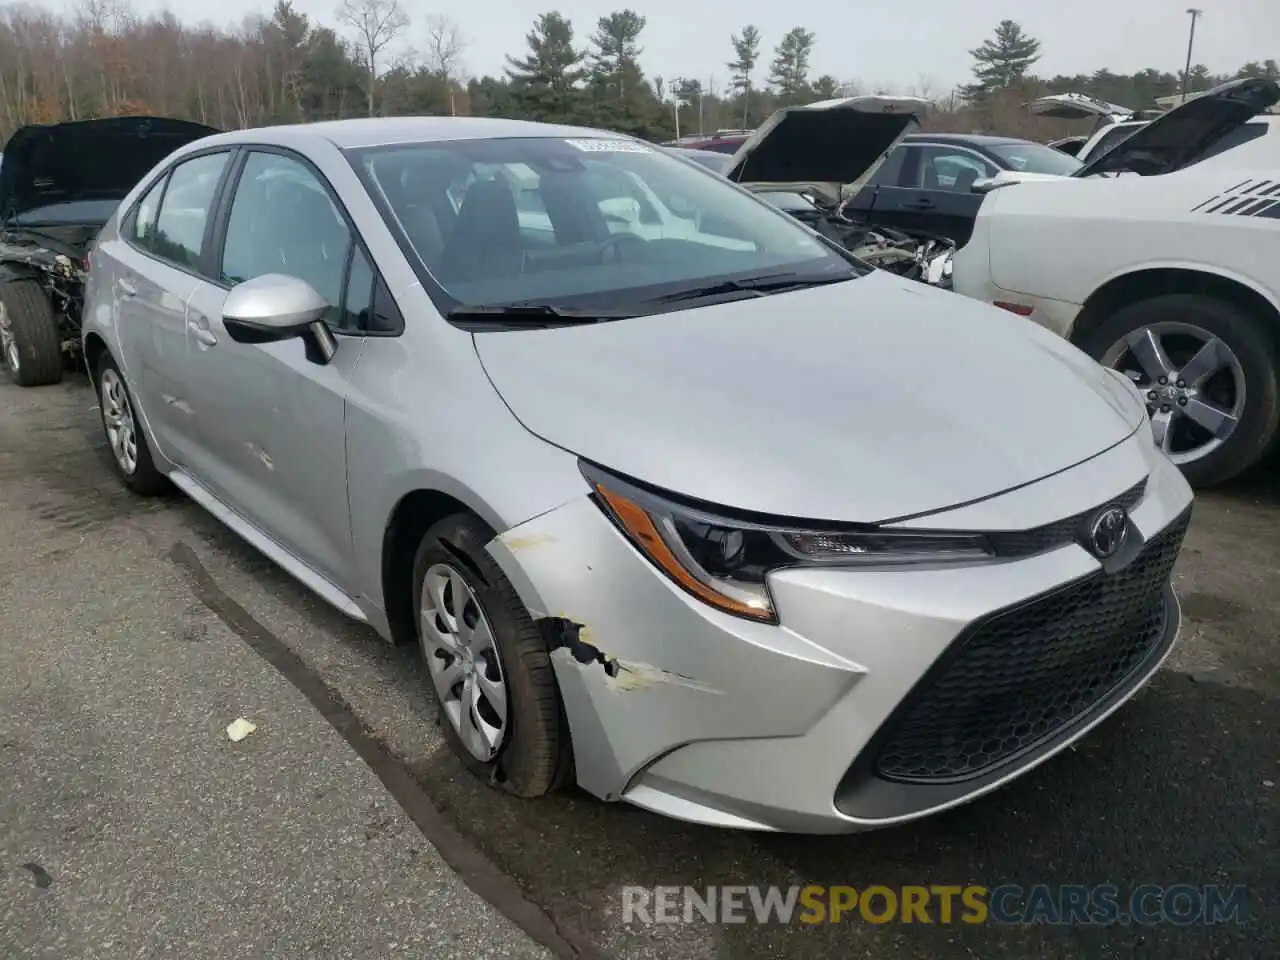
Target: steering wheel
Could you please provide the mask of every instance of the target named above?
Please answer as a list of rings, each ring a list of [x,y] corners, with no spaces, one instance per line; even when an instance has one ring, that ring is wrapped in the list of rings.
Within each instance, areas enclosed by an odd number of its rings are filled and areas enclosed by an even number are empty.
[[[623,245],[628,243],[647,244],[645,239],[631,232],[621,232],[611,236],[600,242],[599,261],[602,265],[608,263],[619,263],[626,259],[622,252]]]

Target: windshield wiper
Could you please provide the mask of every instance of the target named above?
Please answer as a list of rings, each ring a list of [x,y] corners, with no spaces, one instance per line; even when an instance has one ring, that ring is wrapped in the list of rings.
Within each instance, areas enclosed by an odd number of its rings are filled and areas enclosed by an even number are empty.
[[[764,296],[769,294],[847,281],[859,275],[855,273],[838,276],[805,276],[788,273],[765,275],[738,280],[727,280],[666,294],[646,302],[655,303],[674,303],[724,295],[743,294],[749,296]]]
[[[446,319],[473,322],[514,322],[524,325],[542,326],[587,324],[635,317],[640,314],[634,310],[576,308],[545,303],[500,305],[463,304],[451,309]]]

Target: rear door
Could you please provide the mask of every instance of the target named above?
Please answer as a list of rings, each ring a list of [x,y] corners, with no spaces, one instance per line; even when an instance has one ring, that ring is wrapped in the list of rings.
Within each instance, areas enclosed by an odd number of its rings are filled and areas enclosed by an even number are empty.
[[[181,466],[189,464],[193,441],[189,385],[185,379],[187,304],[200,282],[200,264],[208,245],[212,224],[210,212],[229,166],[231,150],[218,150],[182,160],[156,182],[125,217],[118,237],[98,247],[99,262],[110,270],[104,281],[110,284],[124,372],[164,457]]]
[[[906,147],[903,165],[896,185],[883,185],[878,189],[872,222],[897,229],[922,231],[947,237],[960,246],[969,239],[982,197],[971,190],[974,181],[995,175],[999,169],[993,162],[967,147],[951,144],[912,143]]]

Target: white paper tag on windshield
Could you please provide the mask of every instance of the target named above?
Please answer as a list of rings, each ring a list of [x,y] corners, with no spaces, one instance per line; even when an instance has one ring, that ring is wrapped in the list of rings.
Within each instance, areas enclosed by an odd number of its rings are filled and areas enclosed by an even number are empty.
[[[651,152],[649,148],[642,144],[627,140],[605,139],[567,139],[566,143],[584,152],[597,152],[646,153]]]

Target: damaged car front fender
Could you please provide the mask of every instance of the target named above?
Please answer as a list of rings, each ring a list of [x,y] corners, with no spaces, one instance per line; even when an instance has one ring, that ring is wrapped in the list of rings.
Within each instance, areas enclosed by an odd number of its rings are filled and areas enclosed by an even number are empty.
[[[782,627],[739,619],[705,605],[657,574],[588,497],[583,497],[496,536],[487,547],[545,633],[571,732],[578,785],[603,800],[618,800],[633,777],[654,760],[694,740],[772,737],[803,734],[861,678],[860,668]]]

